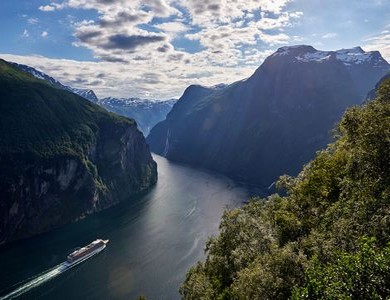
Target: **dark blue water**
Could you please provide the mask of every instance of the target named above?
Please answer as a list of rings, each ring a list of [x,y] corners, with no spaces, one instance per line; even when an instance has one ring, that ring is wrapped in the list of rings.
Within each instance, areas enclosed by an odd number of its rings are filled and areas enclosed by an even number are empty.
[[[172,163],[161,157],[153,156],[158,164],[159,179],[157,185],[148,193],[138,199],[130,199],[125,203],[55,231],[0,249],[0,291],[2,296],[22,286],[19,299],[135,299],[142,294],[151,299],[179,299],[178,289],[185,276],[186,272],[195,262],[204,258],[204,244],[209,236],[217,233],[219,221],[224,209],[236,207],[248,199],[249,189],[224,177]],[[108,246],[103,252],[76,267],[61,273],[56,268],[75,247],[86,245],[97,238],[111,239]]]

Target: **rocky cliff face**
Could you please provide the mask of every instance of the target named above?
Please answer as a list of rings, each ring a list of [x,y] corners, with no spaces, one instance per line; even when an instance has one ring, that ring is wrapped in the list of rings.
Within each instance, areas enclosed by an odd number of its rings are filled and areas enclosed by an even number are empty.
[[[0,244],[31,236],[79,219],[87,215],[123,201],[128,201],[133,197],[151,187],[157,180],[156,164],[153,160],[142,133],[138,129],[134,121],[116,116],[77,96],[61,89],[55,89],[41,81],[19,71],[4,62],[0,61],[0,240]]]
[[[8,158],[4,161],[0,158],[1,172],[0,194],[2,201],[0,201],[0,243],[27,237],[41,233],[109,207],[146,190],[157,181],[156,164],[152,161],[148,147],[142,135],[135,126],[129,127],[113,126],[101,129],[95,143],[91,144],[87,150],[89,155],[82,159],[76,156],[59,155],[46,160],[29,161],[17,156]],[[18,173],[8,169],[17,167]]]
[[[390,73],[388,73],[384,76],[383,76],[375,86],[375,88],[370,91],[367,95],[365,101],[369,101],[372,100],[377,97],[377,93],[379,89],[379,88],[384,82],[390,78]]]
[[[251,77],[224,87],[215,87],[209,88],[192,86],[187,89],[164,121],[155,126],[148,137],[152,151],[165,156],[169,159],[207,168],[266,187],[283,174],[295,175],[303,165],[312,159],[316,151],[326,146],[331,140],[331,130],[347,107],[361,103],[368,92],[389,69],[389,64],[380,56],[379,52],[364,52],[360,47],[335,51],[319,51],[310,46],[281,47],[265,61]]]

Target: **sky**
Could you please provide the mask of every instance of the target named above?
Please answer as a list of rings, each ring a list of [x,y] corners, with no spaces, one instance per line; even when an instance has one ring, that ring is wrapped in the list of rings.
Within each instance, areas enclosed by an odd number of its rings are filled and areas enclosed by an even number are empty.
[[[32,66],[54,77],[63,83],[78,88],[88,88],[94,90],[98,97],[134,97],[160,99],[179,97],[188,85],[197,84],[209,86],[221,83],[229,83],[249,77],[261,64],[266,57],[282,46],[302,44],[311,45],[320,50],[333,50],[361,46],[365,51],[379,50],[384,58],[390,61],[390,0],[239,0],[28,0],[2,1],[0,13],[0,58]]]

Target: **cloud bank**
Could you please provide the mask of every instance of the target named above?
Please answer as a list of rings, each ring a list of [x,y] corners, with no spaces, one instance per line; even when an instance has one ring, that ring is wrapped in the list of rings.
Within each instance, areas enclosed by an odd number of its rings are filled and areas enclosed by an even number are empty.
[[[298,11],[286,11],[286,6],[291,0],[221,0],[217,1],[201,0],[66,0],[62,1],[50,1],[37,8],[45,14],[54,14],[64,10],[70,15],[76,11],[92,11],[96,13],[96,17],[92,19],[70,20],[74,39],[72,46],[89,49],[97,62],[81,62],[50,59],[42,57],[2,56],[5,58],[32,65],[69,84],[73,83],[77,85],[82,77],[92,79],[83,81],[83,87],[92,88],[101,96],[148,96],[156,98],[179,96],[186,86],[193,83],[206,84],[228,83],[249,76],[271,52],[269,48],[288,43],[293,39],[283,32],[285,28],[293,26],[303,14]],[[95,73],[104,74],[104,79],[95,80]]]
[[[178,97],[189,84],[211,85],[221,83],[229,83],[250,76],[268,55],[281,45],[303,43],[310,43],[323,49],[325,43],[339,47],[341,29],[356,27],[347,13],[343,18],[344,8],[340,11],[337,26],[315,27],[323,21],[314,15],[312,9],[318,10],[319,1],[312,2],[284,0],[115,0],[47,0],[47,2],[35,9],[45,16],[67,15],[63,25],[69,29],[71,40],[67,39],[65,47],[83,51],[87,50],[90,61],[63,60],[32,56],[6,56],[11,60],[37,67],[67,84],[94,89],[100,97],[108,96],[127,97],[133,96],[159,98]],[[380,34],[367,36],[362,45],[368,50],[380,50],[385,57],[390,57],[389,40],[389,29],[387,26]],[[51,28],[42,27],[39,32],[40,38],[46,42],[56,39],[56,32]],[[329,24],[328,13],[334,13],[333,5],[336,1],[330,1],[321,13]],[[20,34],[26,40],[34,40],[34,29],[30,27]],[[30,26],[39,26],[42,20],[30,15],[26,20]],[[364,4],[371,6],[380,8],[379,4]]]

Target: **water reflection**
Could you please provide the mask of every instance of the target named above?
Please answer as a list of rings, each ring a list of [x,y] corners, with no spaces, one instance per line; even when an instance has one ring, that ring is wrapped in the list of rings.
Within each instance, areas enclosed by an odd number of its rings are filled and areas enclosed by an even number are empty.
[[[118,206],[52,232],[0,249],[0,289],[5,293],[14,285],[30,277],[45,271],[62,262],[68,253],[75,247],[85,245],[97,238],[111,239],[105,251],[95,257],[24,294],[22,298],[59,299],[133,299],[140,295],[145,295],[150,299],[179,299],[177,290],[189,267],[203,257],[203,247],[208,237],[217,232],[220,218],[225,207],[236,207],[248,198],[249,189],[224,177],[169,162],[165,159],[156,155],[154,157],[158,164],[159,180],[157,184],[149,193],[138,199],[129,201]]]

